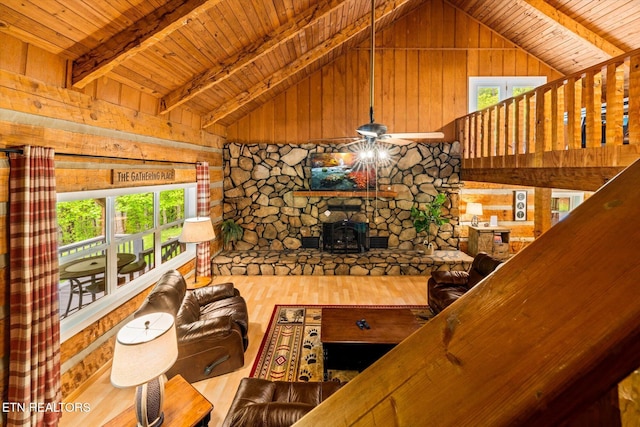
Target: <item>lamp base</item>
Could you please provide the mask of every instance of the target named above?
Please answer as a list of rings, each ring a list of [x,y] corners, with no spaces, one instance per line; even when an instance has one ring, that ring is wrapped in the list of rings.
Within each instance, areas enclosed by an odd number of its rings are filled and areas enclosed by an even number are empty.
[[[478,219],[477,215],[473,215],[471,222],[471,226],[477,227],[478,225]]]
[[[135,403],[137,423],[137,427],[158,427],[162,425],[164,420],[164,414],[162,410],[166,377],[164,374],[144,384],[138,386],[136,390]]]

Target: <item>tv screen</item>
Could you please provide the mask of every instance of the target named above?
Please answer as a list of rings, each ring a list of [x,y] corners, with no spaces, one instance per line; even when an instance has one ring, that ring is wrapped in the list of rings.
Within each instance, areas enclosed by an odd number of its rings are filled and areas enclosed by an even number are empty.
[[[311,175],[310,186],[311,190],[360,190],[364,191],[376,188],[376,175],[373,166],[359,162],[358,157],[356,153],[310,153]]]

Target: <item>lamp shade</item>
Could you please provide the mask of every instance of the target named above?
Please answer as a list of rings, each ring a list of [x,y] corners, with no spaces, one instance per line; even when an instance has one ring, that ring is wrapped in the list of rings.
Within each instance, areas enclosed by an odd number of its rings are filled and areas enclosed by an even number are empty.
[[[198,217],[186,219],[184,222],[182,232],[178,240],[183,243],[199,243],[209,241],[215,239],[215,234],[210,217]]]
[[[121,388],[137,386],[145,383],[163,374],[173,366],[178,356],[177,338],[174,318],[170,313],[159,312],[145,315],[135,319],[128,323],[118,332],[114,352],[111,374],[111,383],[116,387]]]
[[[483,213],[483,208],[481,203],[477,203],[469,202],[466,207],[466,214],[471,215],[482,215]]]

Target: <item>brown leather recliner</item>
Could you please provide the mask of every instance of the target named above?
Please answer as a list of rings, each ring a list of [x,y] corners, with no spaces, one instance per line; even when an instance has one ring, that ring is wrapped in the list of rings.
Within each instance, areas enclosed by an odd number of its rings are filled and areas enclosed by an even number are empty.
[[[459,271],[431,271],[431,277],[428,281],[428,303],[435,315],[458,299],[496,269],[503,261],[496,259],[484,252],[480,252],[475,257],[469,272]]]
[[[175,317],[178,345],[178,360],[167,373],[168,378],[180,373],[189,383],[230,372],[244,366],[244,352],[248,344],[248,316],[246,303],[232,283],[217,284],[187,291],[184,277],[177,270],[170,270],[163,275],[138,310],[134,313],[134,317],[153,312],[168,312]]]
[[[223,423],[223,427],[287,427],[292,425],[341,387],[343,383],[333,382],[297,382],[271,381],[255,378],[243,378],[239,386],[231,406]]]

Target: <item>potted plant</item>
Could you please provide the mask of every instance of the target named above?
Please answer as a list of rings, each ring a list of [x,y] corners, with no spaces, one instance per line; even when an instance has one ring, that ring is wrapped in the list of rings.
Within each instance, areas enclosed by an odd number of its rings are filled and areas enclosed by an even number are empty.
[[[241,239],[243,235],[243,228],[233,219],[227,219],[222,222],[221,229],[223,240],[223,245],[226,250],[230,246],[232,250],[235,248],[235,242]]]
[[[434,247],[431,241],[431,224],[435,224],[437,227],[449,222],[449,219],[442,216],[442,207],[446,200],[446,195],[443,193],[439,193],[428,203],[421,209],[418,204],[411,207],[411,218],[417,233],[421,233],[423,231],[427,231],[427,237],[423,242],[426,246],[426,251],[428,255],[432,255],[434,251]]]

